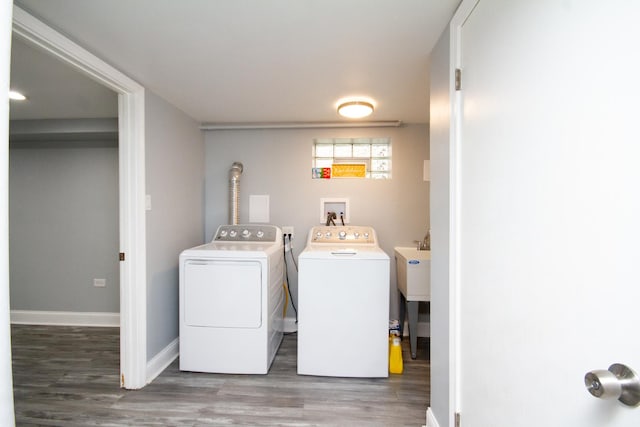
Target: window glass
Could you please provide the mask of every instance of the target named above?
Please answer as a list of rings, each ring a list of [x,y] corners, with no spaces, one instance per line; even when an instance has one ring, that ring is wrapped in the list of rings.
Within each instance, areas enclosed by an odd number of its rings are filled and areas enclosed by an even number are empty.
[[[314,140],[314,154],[312,167],[319,168],[331,167],[335,163],[364,163],[366,166],[366,177],[373,179],[391,179],[391,138],[379,137],[377,138],[321,138]]]
[[[322,143],[324,144],[316,144],[315,147],[315,156],[318,157],[333,157],[333,144],[326,144]]]
[[[344,144],[340,143],[342,144],[335,144],[334,147],[334,157],[352,157],[352,144]]]
[[[316,163],[315,167],[320,168],[330,168],[332,165],[333,164],[333,160],[331,159],[326,159],[322,158],[324,159],[316,159]]]
[[[372,144],[372,157],[389,157],[390,155],[389,145],[387,144],[383,144],[375,143],[377,144]]]
[[[353,145],[353,157],[363,157],[367,158],[371,157],[371,145],[369,144],[358,143]]]
[[[371,171],[389,171],[390,167],[390,165],[387,159],[372,159],[371,164]]]

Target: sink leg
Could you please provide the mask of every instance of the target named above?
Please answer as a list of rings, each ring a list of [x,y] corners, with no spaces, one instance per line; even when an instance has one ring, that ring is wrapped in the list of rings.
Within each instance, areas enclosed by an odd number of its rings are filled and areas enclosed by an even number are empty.
[[[408,301],[406,305],[408,313],[409,321],[409,329],[410,345],[411,355],[412,359],[416,359],[417,355],[417,341],[418,333],[417,329],[418,319],[419,305],[419,301]]]
[[[399,293],[398,291],[400,304],[399,305],[399,322],[400,330],[399,330],[401,339],[404,335],[404,325],[406,314],[406,300],[404,296],[400,291]]]

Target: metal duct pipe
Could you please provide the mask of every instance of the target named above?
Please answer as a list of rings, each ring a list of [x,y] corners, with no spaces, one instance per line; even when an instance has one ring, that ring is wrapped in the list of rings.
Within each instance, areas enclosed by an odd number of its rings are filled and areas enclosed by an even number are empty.
[[[236,225],[239,223],[239,192],[240,176],[243,170],[243,165],[239,162],[234,162],[229,172],[229,224]]]

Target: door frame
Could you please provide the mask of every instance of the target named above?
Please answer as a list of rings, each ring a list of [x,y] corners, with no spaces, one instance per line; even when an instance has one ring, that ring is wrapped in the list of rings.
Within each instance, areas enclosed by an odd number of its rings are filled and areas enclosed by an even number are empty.
[[[452,410],[448,417],[448,426],[456,426],[456,415],[462,411],[461,392],[461,323],[460,319],[461,293],[460,237],[462,220],[460,199],[461,195],[461,155],[463,140],[462,132],[463,110],[461,91],[455,89],[456,69],[463,69],[462,58],[462,27],[477,5],[480,0],[463,0],[452,19],[450,26],[450,82],[451,122],[449,175],[450,179],[449,193],[450,213],[449,246],[449,282],[451,291],[449,304],[450,334],[450,351],[449,358],[450,364],[449,381],[450,385],[449,406]]]
[[[120,252],[124,254],[125,260],[120,262],[120,386],[129,389],[138,389],[147,384],[146,366],[147,362],[146,341],[146,237],[145,198],[145,134],[144,87],[14,4],[13,13],[13,34],[35,45],[96,81],[118,93],[119,141],[119,238]]]

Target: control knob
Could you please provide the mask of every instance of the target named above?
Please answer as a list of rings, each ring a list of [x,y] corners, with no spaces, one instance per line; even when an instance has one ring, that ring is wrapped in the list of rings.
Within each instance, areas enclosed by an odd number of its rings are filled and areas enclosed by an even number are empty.
[[[256,235],[258,238],[262,238],[264,236],[264,232],[262,230],[258,230],[260,231],[257,231]]]
[[[244,229],[242,232],[242,237],[244,238],[248,238],[251,234],[249,230],[248,229]]]
[[[332,235],[332,233],[330,232],[326,232],[325,236],[327,239],[331,237]]]
[[[236,230],[232,230],[229,232],[229,236],[231,237],[235,237],[237,236],[237,232]]]
[[[341,240],[345,240],[347,235],[346,231],[340,231],[339,234],[339,239]]]

